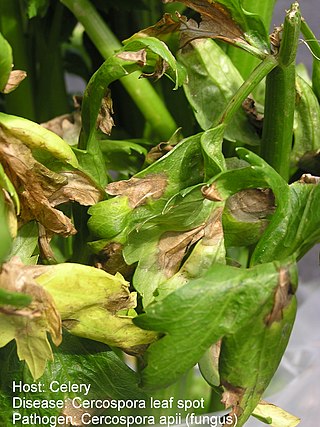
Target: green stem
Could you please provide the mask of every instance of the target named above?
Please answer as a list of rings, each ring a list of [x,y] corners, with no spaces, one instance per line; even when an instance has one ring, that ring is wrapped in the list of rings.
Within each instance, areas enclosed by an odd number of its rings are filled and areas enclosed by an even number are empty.
[[[301,31],[310,50],[313,56],[312,84],[313,89],[319,101],[320,101],[320,46],[319,42],[311,29],[304,19],[302,17],[301,26]]]
[[[39,71],[37,77],[37,113],[39,121],[44,121],[62,114],[65,114],[69,109],[64,76],[64,72],[61,53],[61,45],[60,41],[61,35],[61,27],[63,23],[63,14],[65,10],[62,5],[58,3],[55,7],[48,38],[45,34],[48,34],[47,21],[37,19],[36,24],[35,32],[37,39],[37,54],[39,65]]]
[[[290,156],[292,145],[294,112],[295,108],[295,62],[300,30],[301,17],[299,8],[299,4],[295,2],[287,13],[284,24],[283,33],[278,59],[279,65],[267,76],[266,87],[264,122],[262,140],[261,155],[287,182],[289,178],[290,162]]]
[[[273,56],[269,55],[257,66],[246,81],[242,85],[235,94],[229,102],[227,106],[219,120],[219,124],[223,123],[227,126],[232,120],[234,115],[241,106],[243,102],[262,79],[268,75],[268,73],[277,66],[277,61]]]
[[[16,90],[6,96],[6,111],[9,113],[21,116],[33,120],[35,119],[35,109],[33,95],[31,68],[28,59],[28,48],[23,30],[24,25],[20,8],[20,2],[17,0],[0,0],[0,29],[3,35],[8,41],[12,47],[13,53],[14,68],[26,71],[28,76],[20,85]]]
[[[177,125],[160,97],[148,81],[144,79],[139,79],[140,73],[136,72],[120,79],[121,82],[140,110],[145,118],[151,125],[153,129],[161,139],[165,140],[169,139],[176,129]],[[64,5],[69,8],[79,21],[84,27],[88,35],[103,57],[107,58],[122,47],[118,40],[88,0],[60,0]]]

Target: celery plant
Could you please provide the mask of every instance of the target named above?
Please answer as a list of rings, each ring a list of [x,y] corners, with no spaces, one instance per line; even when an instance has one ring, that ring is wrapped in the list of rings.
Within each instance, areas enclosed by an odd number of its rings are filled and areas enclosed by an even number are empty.
[[[251,415],[272,425],[297,426],[298,418],[260,400],[282,359],[296,315],[297,261],[320,240],[320,169],[319,43],[301,14],[298,1],[292,4],[270,41],[267,33],[274,1],[252,3],[232,0],[169,0],[101,2],[97,0],[16,1],[13,8],[0,0],[4,12],[1,16],[0,88],[3,101],[0,116],[0,213],[2,223],[0,253],[0,356],[2,373],[0,383],[1,423],[8,426],[13,420],[31,424],[36,407],[38,416],[66,423],[106,423],[112,415],[114,424],[173,424],[225,407],[224,425],[243,426]],[[72,114],[63,79],[64,65],[81,76],[89,76],[83,96]],[[296,53],[301,31],[314,56],[312,86],[296,71]],[[84,412],[84,398],[96,403],[103,399],[106,411]],[[23,411],[14,410],[11,403],[13,396],[29,400]],[[120,42],[126,23],[137,32]],[[26,80],[19,83],[16,65],[29,72]],[[12,383],[18,380],[26,384],[25,390],[12,391]],[[32,403],[43,398],[44,389],[52,404]],[[254,100],[257,88],[265,84],[265,94]],[[31,117],[40,121],[53,118],[42,126],[27,119]],[[47,41],[43,38],[47,24],[52,30]],[[157,11],[166,15],[154,22]],[[127,353],[134,357],[129,368]],[[71,385],[54,389],[57,383]],[[77,58],[77,66],[66,59]],[[198,363],[201,378],[193,367]],[[112,24],[121,22],[121,30]],[[125,402],[119,414],[119,402]]]

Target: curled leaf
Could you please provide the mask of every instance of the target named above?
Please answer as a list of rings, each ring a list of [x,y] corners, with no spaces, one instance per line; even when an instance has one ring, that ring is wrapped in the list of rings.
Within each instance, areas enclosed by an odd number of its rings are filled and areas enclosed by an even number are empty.
[[[42,267],[37,270],[30,269],[30,267],[25,266],[18,260],[14,258],[9,262],[3,265],[0,276],[0,288],[10,292],[17,292],[23,295],[26,294],[32,297],[32,303],[25,308],[19,309],[8,306],[1,309],[0,316],[0,347],[4,346],[14,338],[17,344],[17,352],[20,360],[25,360],[35,380],[43,374],[47,360],[53,360],[51,347],[47,337],[47,332],[50,333],[53,343],[58,346],[61,342],[61,319],[54,302],[49,293],[36,283],[35,278]]]
[[[110,136],[112,128],[114,126],[114,122],[112,118],[113,111],[113,107],[110,88],[109,90],[108,88],[107,91],[105,95],[102,99],[100,108],[97,120],[97,127],[104,133]]]
[[[136,294],[129,291],[129,285],[119,273],[113,276],[102,270],[78,264],[57,264],[59,265],[45,267],[37,279],[38,283],[50,293],[62,318],[63,324],[72,334],[91,339],[124,349],[130,352],[140,351],[146,345],[154,341],[157,337],[156,333],[144,331],[134,325],[132,321],[133,310],[136,306]]]
[[[16,143],[24,144],[25,145],[32,149],[42,149],[50,153],[55,157],[75,167],[78,167],[78,162],[76,157],[69,145],[63,140],[59,136],[38,124],[29,120],[19,117],[2,113],[0,113],[0,122],[1,134],[6,136],[8,139],[15,138]]]
[[[76,111],[72,113],[59,116],[44,123],[41,123],[41,126],[53,132],[59,136],[65,141],[69,144],[73,145],[77,143],[80,133],[81,127],[81,115],[80,111]]]
[[[17,88],[22,81],[26,78],[27,74],[25,71],[18,70],[14,70],[10,72],[9,78],[3,90],[3,93],[7,94],[11,92]]]
[[[60,175],[51,171],[34,159],[30,149],[21,143],[17,143],[16,139],[12,136],[9,137],[0,130],[0,158],[4,163],[7,172],[16,189],[19,189],[19,194],[21,205],[21,209],[20,222],[26,222],[35,219],[51,232],[67,236],[76,232],[69,218],[65,216],[62,212],[52,207],[49,198],[59,189],[67,183],[67,179]]]

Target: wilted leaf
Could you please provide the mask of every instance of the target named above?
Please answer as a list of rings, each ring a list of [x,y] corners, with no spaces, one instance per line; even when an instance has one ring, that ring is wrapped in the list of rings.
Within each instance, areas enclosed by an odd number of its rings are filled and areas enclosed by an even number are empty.
[[[62,319],[64,325],[72,334],[102,342],[112,346],[120,347],[131,352],[139,352],[148,344],[158,338],[155,333],[142,330],[134,325],[132,321],[132,310],[136,305],[136,294],[129,291],[129,285],[119,273],[113,276],[100,269],[77,264],[60,264],[44,267],[36,280],[52,296]],[[130,311],[130,315],[125,314]]]
[[[12,71],[11,72],[9,78],[3,90],[3,93],[7,94],[11,92],[16,89],[23,80],[27,77],[27,73],[24,71],[18,70],[14,70]]]
[[[295,416],[289,413],[277,406],[270,403],[261,400],[253,412],[252,415],[262,421],[274,427],[295,427],[299,424],[301,420]]]
[[[19,292],[32,296],[32,303],[23,309],[7,308],[0,310],[0,347],[4,346],[14,338],[17,344],[17,352],[20,360],[25,360],[29,368],[34,379],[38,379],[43,373],[48,359],[52,359],[52,351],[47,336],[48,331],[55,345],[59,345],[61,341],[61,318],[57,311],[54,301],[48,292],[47,292],[35,282],[36,272],[31,270],[13,258],[10,262],[3,264],[0,276],[0,288],[4,289],[11,292]],[[36,271],[41,271],[41,267]]]
[[[9,137],[0,130],[0,136],[1,140],[0,149],[0,157],[6,166],[7,172],[15,186],[19,190],[19,194],[21,203],[21,210],[20,221],[25,222],[35,219],[41,223],[49,230],[55,233],[67,236],[76,232],[70,220],[60,211],[53,208],[49,201],[53,193],[67,183],[67,179],[64,177],[51,171],[34,159],[29,148],[22,144],[17,142],[13,136]]]
[[[131,41],[136,38],[147,37],[156,37],[161,40],[165,38],[169,34],[179,31],[180,25],[181,25],[179,21],[173,19],[169,13],[165,13],[161,19],[155,24],[145,29],[141,30],[125,41],[126,42]]]
[[[59,116],[44,123],[41,123],[41,126],[53,132],[59,136],[65,141],[69,144],[74,145],[78,142],[79,137],[81,128],[81,115],[79,111],[76,111],[72,113]]]
[[[1,138],[8,139],[14,139],[16,144],[25,145],[31,149],[40,149],[69,164],[76,168],[78,167],[78,161],[70,146],[62,139],[59,136],[38,124],[29,120],[16,116],[6,114],[0,112],[0,118]]]

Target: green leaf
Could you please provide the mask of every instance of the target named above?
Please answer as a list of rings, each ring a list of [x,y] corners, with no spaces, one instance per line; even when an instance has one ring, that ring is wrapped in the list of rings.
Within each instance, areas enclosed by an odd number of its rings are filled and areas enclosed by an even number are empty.
[[[76,397],[93,400],[99,399],[106,400],[113,399],[122,400],[147,399],[145,393],[138,387],[138,375],[129,368],[125,364],[118,356],[105,345],[88,340],[75,337],[65,332],[62,344],[54,350],[54,360],[50,362],[41,379],[41,389],[37,388],[35,392],[12,392],[12,385],[14,380],[18,385],[21,381],[26,385],[35,384],[27,369],[16,357],[14,349],[11,345],[0,351],[1,370],[0,391],[1,412],[0,419],[5,426],[11,427],[13,409],[12,404],[13,397],[35,401],[44,399],[56,402],[60,400],[64,403]],[[36,411],[39,416],[57,416],[63,411],[58,408],[38,408]],[[57,390],[60,384],[70,383],[76,386],[85,385],[89,390],[83,388],[79,391],[65,391]],[[23,416],[29,416],[35,412],[35,408],[21,408],[17,411]],[[75,409],[73,415],[77,414],[81,419],[81,412]]]
[[[26,4],[27,12],[29,19],[30,19],[37,16],[43,16],[45,13],[49,5],[49,0],[23,0]]]
[[[184,89],[188,100],[194,111],[195,116],[202,129],[206,130],[215,125],[230,100],[242,84],[243,80],[239,73],[223,50],[213,41],[209,39],[195,40],[190,48],[183,50],[179,56],[179,60],[184,64],[188,74],[188,81],[184,85]],[[239,110],[235,115],[231,125],[227,127],[224,137],[233,142],[251,145],[256,145],[260,142],[258,135],[251,124],[249,122],[244,110]]]
[[[12,55],[12,51],[11,47],[7,41],[0,32],[0,50],[1,54],[0,61],[0,91],[1,93],[4,89],[9,79],[10,74],[12,69],[13,60]]]
[[[38,236],[39,232],[37,223],[35,221],[31,221],[20,228],[16,237],[13,242],[12,249],[11,248],[10,258],[14,256],[18,256],[23,263],[27,265],[33,265],[35,262],[33,255],[38,243]]]
[[[203,160],[200,149],[200,135],[195,135],[180,142],[174,149],[154,163],[134,176],[134,180],[122,181],[110,184],[107,188],[108,194],[118,194],[116,198],[101,202],[91,207],[88,212],[91,216],[88,222],[89,229],[96,236],[102,239],[112,238],[121,232],[125,235],[121,238],[126,240],[126,236],[135,226],[160,213],[168,200],[182,189],[201,182],[203,177]],[[158,193],[156,197],[151,197],[154,192]],[[140,191],[134,193],[134,188]]]
[[[261,238],[252,255],[251,264],[268,262],[275,259],[282,260],[291,257],[299,259],[318,242],[320,241],[320,215],[318,205],[320,202],[320,186],[316,180],[309,179],[305,177],[289,186],[287,191],[283,193],[277,204],[277,209],[268,227]]]
[[[269,50],[269,45],[268,32],[259,16],[255,13],[247,12],[242,6],[242,0],[220,0],[217,3],[224,5],[231,13],[233,18],[241,28],[244,31],[245,37],[248,43],[267,53]],[[213,0],[209,0],[210,4]]]
[[[258,403],[278,367],[288,342],[296,314],[296,299],[292,294],[296,286],[297,272],[293,269],[287,270],[280,266],[277,288],[274,294],[274,304],[272,312],[268,316],[264,310],[259,313],[247,324],[234,334],[223,338],[219,360],[219,370],[221,383],[224,389],[223,400],[227,407],[232,407],[232,414],[237,416],[237,426],[242,427]]]
[[[279,278],[278,265],[270,263],[257,266],[250,269],[242,269],[218,264],[212,265],[202,277],[189,282],[187,286],[183,286],[163,299],[148,306],[146,313],[137,317],[134,322],[141,327],[163,333],[164,337],[149,347],[146,353],[147,366],[142,373],[144,388],[151,389],[165,387],[173,382],[187,370],[197,363],[207,348],[222,337],[233,335],[250,323],[258,316],[267,316],[273,311],[274,301],[274,295],[278,285]]]
[[[156,38],[147,37],[142,39],[136,39],[130,42],[120,51],[107,59],[91,78],[85,91],[82,106],[82,120],[83,126],[79,148],[91,150],[93,145],[96,145],[96,130],[98,117],[102,101],[106,94],[108,87],[112,82],[121,78],[137,70],[141,70],[143,66],[148,64],[148,60],[142,49],[148,49],[160,57],[170,65],[175,75],[177,85],[181,84],[181,80],[185,76],[181,68],[177,64],[175,59],[165,44]]]
[[[271,424],[274,427],[295,427],[299,424],[301,420],[295,416],[287,412],[279,407],[272,404],[264,401],[260,401],[260,402],[255,409],[252,414],[256,418],[267,424]]]
[[[318,100],[311,87],[304,79],[297,75],[296,78],[296,88],[297,92],[296,99],[295,117],[294,124],[294,143],[291,155],[291,168],[297,168],[301,159],[306,153],[318,150],[320,147],[320,109]]]

